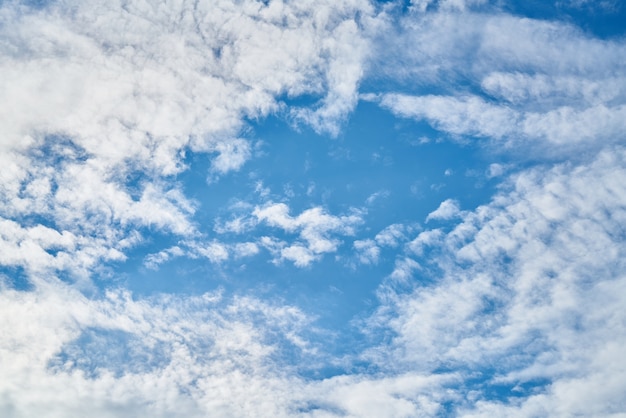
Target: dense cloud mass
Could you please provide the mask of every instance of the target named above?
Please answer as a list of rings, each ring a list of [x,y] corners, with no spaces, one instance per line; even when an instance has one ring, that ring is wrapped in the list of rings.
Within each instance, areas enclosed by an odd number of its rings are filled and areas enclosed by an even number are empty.
[[[0,373],[0,415],[8,417],[190,417],[277,416],[343,417],[622,416],[626,413],[626,361],[621,353],[626,341],[626,45],[623,34],[601,37],[572,17],[583,11],[599,18],[624,15],[618,2],[556,1],[544,18],[524,17],[513,2],[456,0],[396,2],[340,1],[20,1],[0,1]],[[413,162],[412,157],[428,151],[441,146],[444,157],[430,158],[450,183],[421,184],[430,161]],[[449,185],[456,176],[472,180],[473,201]],[[362,121],[392,118],[383,136]],[[458,169],[471,157],[481,161],[482,169]],[[291,149],[301,147],[303,167],[287,166],[301,156]],[[359,142],[349,142],[348,129],[357,129]],[[367,148],[367,167],[357,165]],[[289,131],[267,131],[263,123]]]

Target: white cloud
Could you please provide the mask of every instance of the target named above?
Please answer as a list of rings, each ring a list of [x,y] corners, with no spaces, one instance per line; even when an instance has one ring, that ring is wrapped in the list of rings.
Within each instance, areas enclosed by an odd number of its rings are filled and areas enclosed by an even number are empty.
[[[224,262],[230,259],[231,255],[236,258],[241,258],[253,256],[259,254],[259,248],[256,242],[251,242],[226,243],[215,240],[200,240],[190,241],[180,241],[177,245],[146,256],[144,260],[144,265],[148,268],[155,270],[162,264],[167,262],[174,258],[181,257],[185,257],[193,259],[205,259],[212,263],[219,264]]]
[[[355,21],[358,15],[364,25],[374,10],[365,1],[285,4],[276,1],[266,5],[252,0],[235,4],[229,1],[188,3],[170,2],[152,8],[148,3],[132,2],[124,5],[99,0],[48,2],[40,11],[10,1],[1,4],[0,87],[5,99],[0,107],[0,161],[2,165],[0,215],[19,222],[19,217],[36,215],[55,221],[48,227],[73,233],[92,249],[93,264],[107,257],[95,255],[124,250],[117,242],[129,242],[129,236],[142,227],[157,227],[165,232],[188,237],[198,233],[192,219],[195,208],[178,187],[165,184],[185,169],[184,156],[190,152],[211,154],[210,180],[242,167],[252,154],[250,142],[241,136],[246,118],[259,118],[282,109],[277,97],[308,94],[323,98],[323,104],[306,118],[319,130],[335,132],[354,104],[366,48],[365,35]]]
[[[401,116],[427,120],[437,128],[455,135],[477,136],[507,141],[504,143],[523,144],[523,139],[544,140],[553,145],[564,145],[585,142],[598,142],[615,141],[626,128],[626,105],[621,105],[609,107],[603,104],[596,105],[580,110],[570,106],[561,106],[546,112],[531,111],[523,112],[516,111],[506,106],[489,104],[479,97],[465,97],[461,98],[438,96],[425,96],[417,97],[394,94],[382,97],[381,105]]]
[[[372,239],[355,240],[353,244],[358,259],[361,264],[378,264],[381,254],[381,250],[385,248],[397,248],[401,243],[405,243],[408,239],[407,235],[414,231],[419,227],[415,224],[411,225],[399,224],[391,224],[382,230]]]
[[[456,200],[452,199],[448,199],[443,201],[436,210],[428,214],[426,218],[426,222],[433,220],[449,220],[461,215],[462,213],[460,209],[459,204]]]
[[[522,386],[543,380],[550,382],[535,393],[523,389],[516,401],[490,401],[478,390],[478,402],[458,403],[460,416],[514,415],[518,416],[555,415],[609,416],[624,409],[615,396],[626,387],[622,361],[615,354],[626,338],[623,315],[624,261],[623,223],[626,219],[625,152],[622,148],[610,148],[602,152],[592,161],[578,166],[566,164],[549,169],[530,169],[512,177],[507,186],[487,205],[465,214],[462,222],[448,234],[423,232],[409,247],[419,255],[425,242],[438,246],[437,251],[422,261],[435,282],[415,283],[417,290],[407,292],[393,291],[393,283],[381,289],[384,303],[378,318],[374,317],[370,324],[390,324],[396,335],[392,344],[371,352],[372,358],[400,369],[413,366],[424,372],[442,366],[453,370],[458,366],[470,373],[486,373],[484,385]],[[400,260],[396,267],[398,274],[409,271]],[[498,364],[495,376],[485,372],[492,364]],[[596,383],[603,379],[610,383],[604,388]],[[594,387],[593,395],[585,391]]]
[[[421,256],[423,253],[425,247],[431,247],[436,245],[440,245],[441,241],[443,237],[443,232],[439,229],[431,229],[423,231],[417,237],[407,244],[407,249],[416,255]]]
[[[408,229],[409,231],[413,228],[408,228],[402,224],[392,224],[385,228],[380,232],[376,235],[375,240],[378,245],[383,246],[395,247],[399,245],[399,243],[406,240],[405,233]]]
[[[242,137],[244,120],[286,110],[276,99],[304,94],[322,98],[314,107],[287,112],[321,132],[335,134],[355,104],[369,45],[363,32],[390,26],[371,21],[372,7],[366,2],[198,2],[124,3],[70,0],[49,3],[39,12],[12,1],[0,4],[0,88],[5,99],[0,108],[0,264],[24,268],[34,290],[18,292],[3,278],[0,287],[0,416],[173,416],[432,416],[451,413],[468,416],[607,416],[623,413],[626,387],[624,296],[625,292],[626,152],[620,147],[607,148],[593,160],[525,170],[507,180],[490,204],[462,213],[454,200],[447,200],[426,219],[462,219],[450,233],[428,229],[405,245],[380,293],[382,306],[366,324],[383,331],[383,342],[358,358],[372,363],[376,376],[355,373],[315,381],[298,374],[317,359],[312,319],[295,307],[268,303],[244,296],[227,298],[220,292],[188,297],[161,295],[146,299],[118,289],[86,295],[54,278],[53,270],[68,270],[86,279],[105,260],[121,260],[150,227],[181,241],[146,258],[149,268],[183,255],[218,263],[268,250],[276,263],[287,260],[302,268],[335,251],[364,219],[360,211],[336,216],[317,206],[293,216],[287,204],[270,202],[215,226],[217,233],[243,233],[262,225],[281,235],[228,244],[205,236],[193,219],[197,207],[172,180],[185,169],[185,152],[212,153],[211,177],[240,169],[252,155],[250,143]],[[439,1],[439,12],[400,21],[401,38],[385,44],[391,55],[402,49],[402,56],[385,62],[387,74],[419,84],[451,78],[439,96],[381,95],[381,104],[406,117],[421,118],[454,135],[482,136],[522,147],[528,139],[558,145],[585,141],[599,148],[622,141],[624,132],[623,43],[592,39],[566,25],[503,15],[449,13],[481,2]],[[382,248],[397,248],[414,230],[393,224],[373,238],[353,241],[361,262],[376,264]],[[517,386],[522,396],[497,403],[487,396],[491,385]],[[458,75],[482,90],[481,95],[452,95]],[[264,199],[270,192],[259,181],[257,192]],[[429,2],[415,1],[413,6],[425,10]],[[381,31],[381,42],[396,32]],[[523,386],[540,382],[536,392]]]
[[[307,266],[322,254],[336,251],[341,242],[335,235],[349,236],[354,234],[354,227],[362,222],[362,217],[358,212],[348,215],[336,216],[328,214],[322,207],[315,207],[304,211],[296,217],[289,215],[289,207],[283,203],[274,203],[270,202],[261,207],[256,207],[252,214],[260,221],[270,226],[281,228],[287,233],[297,233],[300,239],[294,244],[281,249],[280,258],[291,260],[299,266]]]
[[[193,251],[201,257],[203,257],[214,263],[223,262],[229,258],[229,252],[226,246],[218,242],[213,241],[206,244],[202,244],[196,243],[192,246]]]
[[[184,413],[188,416],[229,416],[240,413],[250,416],[285,416],[293,396],[284,396],[278,401],[273,395],[290,393],[294,385],[301,386],[302,382],[284,377],[269,368],[273,354],[283,346],[301,347],[304,342],[296,338],[311,320],[294,307],[268,305],[254,299],[242,297],[225,300],[219,292],[184,298],[164,296],[148,299],[136,299],[126,292],[109,292],[103,297],[90,300],[74,290],[59,283],[51,283],[32,292],[3,291],[0,295],[2,302],[2,335],[0,368],[4,376],[11,376],[0,383],[0,411],[15,418],[35,415],[68,416],[87,413],[93,417],[130,416],[148,413],[153,417]]]
[[[223,174],[231,171],[240,169],[243,165],[251,156],[251,151],[249,143],[243,139],[234,139],[227,142],[221,141],[211,144],[206,149],[211,152],[216,152],[219,154],[212,162],[211,169],[214,173]]]
[[[433,123],[436,127],[457,135],[467,135],[486,136],[500,138],[513,132],[516,124],[517,115],[512,111],[506,108],[489,104],[476,97],[468,97],[460,98],[436,96],[415,97],[395,94],[393,95],[385,95],[381,101],[381,105],[388,108],[398,115],[420,119],[424,118]]]
[[[494,163],[490,164],[486,174],[488,178],[492,178],[501,176],[510,168],[508,165],[504,164],[497,163]]]
[[[306,368],[307,361],[315,361],[317,354],[306,338],[316,332],[309,317],[295,307],[269,304],[250,297],[227,297],[221,292],[182,297],[162,295],[149,298],[140,298],[123,291],[111,291],[99,297],[88,298],[61,282],[50,282],[32,292],[3,291],[0,295],[2,306],[0,328],[4,337],[0,345],[0,370],[5,378],[0,383],[0,413],[17,418],[39,415],[60,416],[89,415],[97,418],[113,416],[129,417],[144,414],[161,417],[183,414],[190,417],[271,416],[335,417],[343,416],[376,417],[381,415],[398,417],[431,416],[441,411],[441,403],[450,396],[444,387],[459,380],[457,375],[447,374],[432,376],[409,372],[394,376],[343,375],[320,380],[307,380],[292,374],[293,365],[282,363],[280,351],[286,349],[304,360],[296,368]]]
[[[359,29],[359,24],[365,27],[376,24],[368,19],[366,7],[364,2],[361,6],[361,10],[366,12],[358,24],[351,20],[346,20],[335,27],[329,37],[325,39],[322,45],[321,55],[329,55],[331,59],[328,66],[324,82],[327,87],[327,94],[321,102],[321,106],[314,110],[306,109],[295,110],[294,115],[297,120],[303,120],[312,126],[317,132],[326,132],[335,137],[339,132],[339,128],[349,113],[354,109],[358,101],[358,87],[364,72],[365,61],[369,52],[369,45]]]
[[[388,198],[390,196],[390,192],[386,190],[383,190],[372,193],[366,200],[366,205],[370,205],[374,204],[377,200]]]
[[[384,72],[401,84],[417,81],[425,85],[438,85],[443,92],[439,94],[419,95],[390,93],[373,96],[384,106],[397,115],[426,121],[436,128],[457,137],[477,137],[491,139],[491,146],[522,147],[538,156],[548,151],[550,155],[570,156],[581,147],[598,150],[606,143],[618,143],[623,136],[626,104],[623,73],[626,69],[623,60],[616,59],[626,54],[624,44],[615,40],[602,40],[591,38],[567,24],[519,18],[504,14],[449,13],[441,11],[399,19],[401,38],[392,40],[384,37],[379,41],[386,47],[380,58],[381,63],[372,67]],[[469,82],[476,93],[449,94],[462,79]]]
[[[485,0],[442,0],[438,1],[432,0],[411,0],[411,6],[412,10],[421,12],[425,12],[429,7],[435,7],[441,10],[448,11],[453,10],[457,11],[458,10],[463,11],[475,5],[480,5],[488,2]]]
[[[481,80],[481,87],[486,92],[515,104],[531,104],[547,106],[553,106],[566,103],[578,102],[578,104],[593,105],[612,102],[618,100],[623,101],[626,94],[626,89],[623,78],[616,77],[608,74],[600,79],[588,78],[582,76],[560,75],[513,73],[493,72],[488,74]]]
[[[243,243],[239,243],[235,244],[233,250],[235,257],[239,258],[252,256],[258,254],[259,250],[258,245],[253,242],[245,242]]]
[[[174,246],[150,255],[145,257],[144,264],[147,268],[154,270],[158,269],[159,265],[164,263],[175,257],[179,257],[185,255],[185,251],[181,247],[177,246]]]
[[[319,258],[316,252],[307,247],[297,244],[296,244],[283,248],[280,252],[281,259],[289,260],[293,262],[297,267],[306,267]]]
[[[412,259],[407,257],[396,260],[394,269],[389,277],[392,279],[399,282],[404,282],[411,278],[416,270],[420,270],[421,267],[419,263]]]
[[[358,240],[354,241],[353,245],[357,253],[359,261],[363,264],[377,264],[379,260],[380,254],[380,247],[377,246],[375,241],[370,239],[364,240]]]

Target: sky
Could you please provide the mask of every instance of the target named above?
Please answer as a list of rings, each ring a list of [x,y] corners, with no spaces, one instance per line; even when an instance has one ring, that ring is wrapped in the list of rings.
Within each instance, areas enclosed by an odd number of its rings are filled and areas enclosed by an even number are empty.
[[[339,0],[0,0],[0,377],[0,417],[36,417],[626,417],[626,114],[626,5],[618,0],[425,0],[397,1]]]

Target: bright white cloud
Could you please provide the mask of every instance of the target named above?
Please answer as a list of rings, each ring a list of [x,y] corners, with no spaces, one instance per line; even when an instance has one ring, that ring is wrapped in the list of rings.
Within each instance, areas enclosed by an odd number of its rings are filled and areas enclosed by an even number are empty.
[[[448,199],[443,201],[436,210],[428,214],[426,221],[427,222],[431,220],[449,220],[454,218],[462,214],[460,209],[459,204],[456,200]]]
[[[534,152],[540,150],[563,154],[582,147],[598,149],[598,144],[619,142],[626,118],[625,67],[622,57],[626,55],[624,44],[617,41],[591,39],[572,27],[564,24],[517,18],[513,16],[465,13],[461,14],[441,12],[401,20],[403,42],[395,41],[398,49],[410,44],[415,46],[405,53],[395,50],[386,52],[395,54],[388,60],[403,60],[397,64],[374,68],[390,72],[394,78],[436,82],[452,92],[459,73],[474,85],[477,94],[470,94],[464,89],[462,94],[412,95],[401,93],[390,93],[379,96],[380,104],[400,116],[427,121],[436,128],[454,136],[486,138],[507,146],[523,147]],[[410,71],[410,74],[394,74],[394,68]]]
[[[401,368],[412,366],[432,371],[439,366],[463,365],[479,373],[486,364],[499,363],[497,376],[485,376],[487,384],[522,385],[545,378],[552,383],[538,394],[526,393],[517,402],[494,402],[484,399],[461,408],[459,414],[470,416],[503,415],[534,416],[538,414],[557,415],[609,415],[623,410],[617,393],[626,387],[626,375],[621,372],[623,360],[615,358],[614,348],[623,344],[626,333],[623,322],[624,254],[623,223],[626,219],[625,152],[620,147],[601,152],[594,161],[577,167],[565,165],[549,169],[532,169],[513,177],[507,188],[489,204],[464,215],[464,220],[448,234],[422,232],[409,247],[421,254],[424,242],[443,246],[433,262],[444,275],[434,283],[426,284],[407,294],[387,290],[380,293],[393,307],[381,307],[381,314],[393,316],[378,321],[389,322],[397,334],[392,345],[395,351],[387,361]],[[402,259],[393,273],[403,277],[413,274]],[[604,389],[593,385],[603,376],[612,382]],[[597,388],[592,396],[603,401],[590,402],[585,390],[590,387]],[[374,356],[388,356],[374,351]]]
[[[401,242],[406,239],[405,232],[409,231],[413,228],[408,228],[401,224],[392,224],[384,229],[376,235],[375,239],[378,244],[382,246],[396,247]]]
[[[382,230],[372,239],[355,240],[353,244],[358,259],[361,264],[378,264],[382,249],[387,248],[395,248],[407,241],[407,235],[416,229],[416,225],[392,224]]]
[[[219,292],[184,298],[163,295],[147,299],[139,299],[124,291],[112,291],[95,299],[89,299],[73,289],[56,281],[27,294],[10,290],[0,293],[3,308],[0,328],[6,336],[0,345],[0,369],[5,377],[0,383],[0,410],[4,415],[19,418],[35,415],[68,416],[87,414],[96,418],[114,416],[130,417],[147,413],[158,418],[175,415],[228,417],[242,414],[253,417],[275,416],[332,417],[347,416],[376,417],[382,414],[399,417],[430,416],[441,410],[440,403],[449,397],[444,387],[459,380],[454,374],[431,376],[408,372],[396,377],[353,375],[311,381],[295,376],[290,372],[292,365],[283,364],[280,359],[281,349],[295,350],[303,358],[302,367],[306,368],[306,359],[315,361],[315,352],[304,337],[316,331],[310,327],[311,319],[294,307],[273,305],[248,297],[227,298]]]
[[[134,417],[331,416],[597,416],[623,415],[626,378],[623,348],[626,344],[625,292],[626,152],[620,147],[626,128],[625,48],[623,40],[596,40],[569,25],[506,15],[464,12],[487,2],[479,0],[411,1],[411,10],[396,22],[367,1],[137,1],[49,1],[40,11],[14,0],[0,4],[0,215],[0,266],[22,271],[33,288],[19,292],[8,276],[0,274],[0,415],[13,417],[52,416]],[[295,306],[217,292],[193,296],[157,295],[145,298],[121,289],[98,290],[87,283],[104,261],[123,261],[129,249],[140,244],[148,231],[174,238],[143,261],[151,269],[180,256],[220,264],[268,251],[277,266],[285,260],[307,268],[326,254],[335,253],[366,219],[363,210],[336,215],[317,205],[295,214],[288,204],[270,201],[271,190],[255,176],[257,204],[243,203],[222,220],[209,221],[220,240],[210,235],[195,219],[199,206],[178,182],[190,152],[210,158],[209,181],[241,169],[254,153],[254,144],[246,136],[246,121],[276,114],[335,137],[356,105],[363,75],[412,89],[407,93],[372,92],[361,95],[403,117],[423,120],[452,136],[488,138],[493,143],[569,157],[569,145],[583,144],[589,152],[566,164],[524,169],[506,179],[489,204],[462,212],[457,200],[447,199],[425,219],[459,223],[415,234],[417,225],[395,223],[352,244],[360,264],[380,264],[385,251],[394,251],[392,270],[378,290],[380,305],[363,331],[376,345],[340,359],[325,357],[314,320]],[[316,380],[301,375],[321,364],[362,371]],[[494,400],[488,394],[493,387],[511,387],[520,397]],[[302,96],[313,99],[310,107],[292,108],[285,103]],[[505,177],[510,166],[493,163],[487,175]],[[364,200],[369,206],[392,193],[383,189]],[[58,281],[57,272],[70,272],[79,285]],[[418,95],[422,86],[434,87],[431,94]],[[320,184],[310,181],[309,198]],[[588,1],[570,1],[571,6],[585,6]],[[236,233],[242,242],[226,241]]]
[[[626,105],[608,106],[602,104],[590,106],[582,110],[569,106],[561,106],[546,112],[531,111],[525,112],[517,112],[506,106],[489,104],[482,99],[476,97],[460,98],[437,96],[427,96],[417,97],[401,95],[385,95],[380,104],[401,116],[427,120],[437,128],[455,135],[486,137],[511,143],[523,143],[522,139],[544,140],[554,145],[564,145],[582,142],[613,141],[626,129]]]
[[[91,300],[57,282],[28,293],[2,291],[2,335],[0,367],[5,378],[0,384],[0,410],[5,416],[22,417],[35,415],[66,416],[85,414],[96,417],[125,416],[148,413],[155,417],[183,413],[187,416],[230,416],[242,413],[249,416],[284,415],[292,396],[279,401],[272,395],[287,394],[290,383],[300,386],[301,382],[283,377],[267,367],[274,353],[285,344],[299,346],[303,343],[294,339],[309,319],[294,307],[270,306],[251,298],[236,298],[225,302],[219,292],[189,298],[163,297],[138,301],[125,292],[108,292],[104,297]]]
[[[336,251],[341,242],[335,235],[349,236],[354,234],[354,227],[363,222],[360,212],[355,212],[349,215],[337,216],[329,214],[321,207],[316,207],[303,211],[299,216],[291,217],[289,207],[283,203],[274,203],[270,202],[261,207],[256,207],[253,214],[258,220],[270,226],[282,229],[287,233],[297,233],[300,241],[283,248],[280,244],[279,258],[291,260],[298,266],[307,266],[313,261],[319,258],[322,254]],[[269,247],[269,250],[275,249],[275,244]]]
[[[250,142],[238,136],[246,118],[263,116],[280,108],[277,95],[313,94],[323,98],[323,105],[306,118],[320,130],[336,132],[338,124],[355,105],[366,41],[354,20],[358,14],[366,22],[373,9],[364,1],[286,4],[277,1],[267,5],[252,0],[236,5],[230,2],[169,2],[154,6],[136,1],[124,5],[95,0],[86,2],[49,2],[41,12],[12,2],[3,2],[0,12],[2,38],[0,76],[4,100],[0,109],[2,180],[0,213],[11,218],[36,214],[55,220],[59,234],[66,230],[88,240],[86,232],[100,231],[104,237],[92,243],[93,253],[124,250],[114,242],[127,239],[124,227],[154,226],[182,236],[196,233],[192,224],[193,206],[177,188],[165,187],[161,179],[184,171],[183,156],[188,150],[212,154],[211,179],[240,168],[251,156]]]

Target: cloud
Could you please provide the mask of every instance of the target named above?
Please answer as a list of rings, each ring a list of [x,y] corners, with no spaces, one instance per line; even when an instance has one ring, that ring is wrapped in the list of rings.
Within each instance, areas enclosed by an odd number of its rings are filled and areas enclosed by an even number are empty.
[[[392,224],[385,228],[374,237],[378,245],[384,246],[395,247],[401,242],[406,239],[405,232],[413,230],[411,227],[407,227],[402,224]]]
[[[37,8],[13,1],[0,4],[0,88],[5,99],[0,107],[0,265],[25,276],[31,286],[23,291],[2,270],[0,281],[0,415],[5,416],[310,416],[606,416],[623,414],[626,385],[624,347],[626,152],[620,145],[625,127],[624,42],[594,39],[566,24],[497,14],[467,12],[482,1],[412,1],[412,10],[395,20],[387,8],[359,0],[310,2],[112,2],[44,2]],[[303,268],[334,252],[366,221],[363,210],[334,214],[315,204],[299,212],[288,204],[272,202],[262,180],[257,182],[258,205],[244,204],[224,221],[210,222],[220,239],[211,237],[197,219],[199,204],[187,196],[180,179],[192,154],[207,154],[211,182],[242,168],[253,155],[245,124],[273,114],[335,136],[357,102],[363,78],[384,90],[362,95],[400,116],[423,120],[454,137],[477,137],[521,151],[549,149],[562,161],[573,155],[566,145],[584,143],[586,151],[570,161],[505,171],[509,166],[492,164],[488,173],[504,181],[488,204],[464,211],[451,198],[425,219],[454,221],[449,228],[418,231],[416,224],[393,224],[352,244],[361,264],[380,264],[385,251],[394,251],[394,264],[378,289],[379,303],[371,317],[360,319],[366,339],[337,358],[326,338],[332,331],[319,330],[313,317],[290,303],[219,291],[198,295],[138,295],[106,283],[102,289],[85,285],[106,262],[120,261],[150,233],[169,238],[143,261],[150,269],[183,255],[219,264],[268,251],[275,265],[287,260]],[[290,103],[301,96],[314,104],[295,109]],[[319,369],[339,364],[344,368],[327,374]],[[56,277],[69,271],[80,283]],[[384,191],[367,199],[371,205]]]
[[[451,199],[447,199],[441,203],[439,207],[434,211],[428,214],[426,218],[426,222],[429,222],[431,220],[449,220],[461,215],[462,211],[460,210],[459,203],[455,200]]]
[[[353,245],[355,250],[357,251],[359,262],[363,264],[377,264],[379,260],[380,254],[380,247],[377,246],[375,241],[370,239],[364,240],[358,240],[354,241]]]
[[[95,417],[117,416],[130,417],[144,412],[160,418],[173,415],[227,417],[242,413],[248,416],[378,416],[382,414],[401,417],[435,414],[441,410],[441,402],[447,398],[445,387],[459,379],[454,374],[426,375],[410,372],[391,377],[354,374],[315,380],[304,379],[293,373],[293,367],[306,369],[308,362],[314,362],[318,355],[307,337],[316,334],[310,318],[293,306],[272,304],[250,297],[228,297],[220,291],[193,296],[160,295],[149,298],[140,298],[122,290],[110,291],[96,298],[88,298],[65,284],[58,282],[50,282],[32,292],[3,291],[0,295],[3,309],[0,315],[4,338],[0,347],[0,369],[7,378],[0,381],[0,411],[16,418],[42,414],[69,416],[86,413]],[[284,351],[302,358],[301,362],[284,364]]]
[[[398,115],[420,119],[424,118],[432,122],[436,127],[457,135],[486,136],[500,138],[515,131],[516,117],[514,112],[496,105],[491,105],[476,97],[459,98],[435,96],[416,97],[401,95],[385,95],[381,101],[381,105],[388,108]]]
[[[225,300],[220,292],[189,297],[161,296],[150,299],[136,299],[125,291],[110,291],[101,297],[91,300],[58,281],[27,293],[8,291],[1,292],[3,336],[0,365],[3,375],[12,377],[0,382],[0,411],[14,417],[48,414],[71,416],[88,412],[92,416],[129,416],[148,412],[156,417],[184,413],[188,416],[231,416],[239,411],[253,417],[275,413],[283,417],[294,397],[288,396],[290,383],[300,387],[302,383],[274,373],[268,366],[283,344],[306,350],[306,343],[296,338],[309,319],[294,307],[272,306],[251,298],[242,297]],[[272,396],[281,392],[286,396],[279,402]],[[28,392],[19,388],[27,386]]]
[[[385,199],[389,197],[390,196],[390,192],[386,190],[383,190],[372,193],[366,200],[366,204],[368,205],[372,205],[377,201],[381,199]]]
[[[177,245],[167,248],[156,253],[148,254],[144,259],[144,266],[153,270],[157,270],[160,265],[178,257],[186,257],[192,259],[204,259],[215,264],[220,264],[228,261],[231,257],[240,258],[255,256],[259,253],[259,245],[254,242],[243,242],[227,243],[216,240],[200,240],[187,240],[181,241]]]
[[[252,156],[250,141],[242,136],[247,120],[282,112],[284,98],[312,95],[321,98],[321,105],[297,111],[318,130],[336,133],[341,122],[356,103],[356,90],[361,76],[367,41],[356,19],[364,25],[374,11],[366,1],[308,4],[263,3],[250,1],[235,5],[231,1],[163,4],[158,7],[136,2],[121,4],[92,0],[85,2],[46,2],[40,9],[5,1],[1,6],[0,85],[6,102],[0,108],[0,162],[2,166],[0,193],[0,217],[20,223],[24,218],[40,217],[52,221],[44,226],[62,234],[73,234],[83,250],[84,259],[74,267],[55,256],[44,255],[46,248],[32,250],[42,259],[34,264],[78,270],[85,278],[87,270],[102,261],[122,258],[125,250],[141,241],[140,229],[157,228],[164,233],[188,237],[200,234],[193,220],[196,206],[171,179],[187,169],[185,157],[190,153],[206,153],[211,159],[209,180],[214,181],[229,172],[239,170]]]
[[[492,148],[522,148],[537,155],[547,152],[551,155],[570,156],[578,149],[601,149],[604,143],[619,143],[624,127],[626,98],[624,88],[624,63],[615,57],[624,55],[624,44],[618,41],[590,38],[572,26],[562,23],[519,18],[504,14],[451,13],[440,11],[417,16],[401,17],[398,22],[400,35],[393,42],[384,36],[379,40],[386,48],[379,59],[387,63],[372,66],[395,82],[400,90],[407,90],[411,83],[418,82],[417,91],[436,84],[439,93],[424,94],[389,92],[375,95],[380,104],[398,116],[426,121],[437,129],[454,137],[466,139],[472,137],[487,139]],[[467,88],[457,88],[460,83],[470,83]]]
[[[355,240],[353,244],[357,254],[358,261],[362,264],[378,264],[380,259],[382,249],[387,248],[395,249],[402,243],[407,242],[407,234],[411,233],[417,228],[416,225],[392,224],[382,230],[372,239]]]
[[[489,413],[523,416],[550,415],[609,415],[623,409],[616,394],[626,386],[626,380],[613,348],[621,346],[626,335],[621,306],[625,278],[622,273],[625,248],[623,238],[624,203],[626,196],[624,163],[626,154],[623,148],[608,148],[592,160],[577,166],[567,164],[527,170],[511,177],[506,186],[489,204],[465,213],[461,222],[448,234],[424,231],[408,247],[420,256],[425,242],[438,250],[416,260],[427,267],[420,274],[433,274],[426,283],[415,282],[415,291],[394,290],[391,283],[380,289],[385,301],[370,324],[389,324],[396,334],[391,345],[372,350],[371,355],[386,365],[400,368],[414,367],[423,372],[445,366],[449,370],[462,370],[469,376],[482,376],[484,383],[477,387],[477,402],[458,403],[458,414],[462,416],[485,416]],[[481,390],[498,386],[513,391],[516,386],[521,392],[510,399],[492,400]],[[401,259],[395,268],[405,279],[413,274]],[[595,387],[593,397],[602,401],[590,401],[584,392],[587,387]],[[593,384],[606,378],[611,382],[604,390]]]
[[[356,211],[352,214],[339,216],[329,215],[322,207],[316,207],[303,211],[300,215],[293,217],[289,215],[289,207],[283,203],[274,203],[270,202],[262,206],[257,206],[252,213],[261,223],[265,223],[270,226],[279,228],[288,233],[297,233],[300,239],[295,244],[284,247],[284,243],[276,246],[276,241],[272,240],[272,245],[267,248],[276,252],[279,247],[279,259],[285,259],[292,260],[299,267],[307,266],[322,254],[336,251],[341,242],[332,236],[337,234],[350,236],[354,234],[354,227],[363,222],[361,214]]]
[[[466,97],[460,98],[436,96],[427,96],[417,97],[393,94],[384,96],[380,104],[400,116],[426,120],[440,130],[456,135],[481,137],[504,141],[505,145],[523,143],[524,138],[539,141],[546,141],[553,146],[589,142],[599,142],[614,141],[626,127],[623,120],[626,115],[626,105],[608,106],[601,104],[592,106],[579,110],[571,106],[561,106],[548,111],[538,112],[517,112],[506,106],[489,104],[479,97]]]

